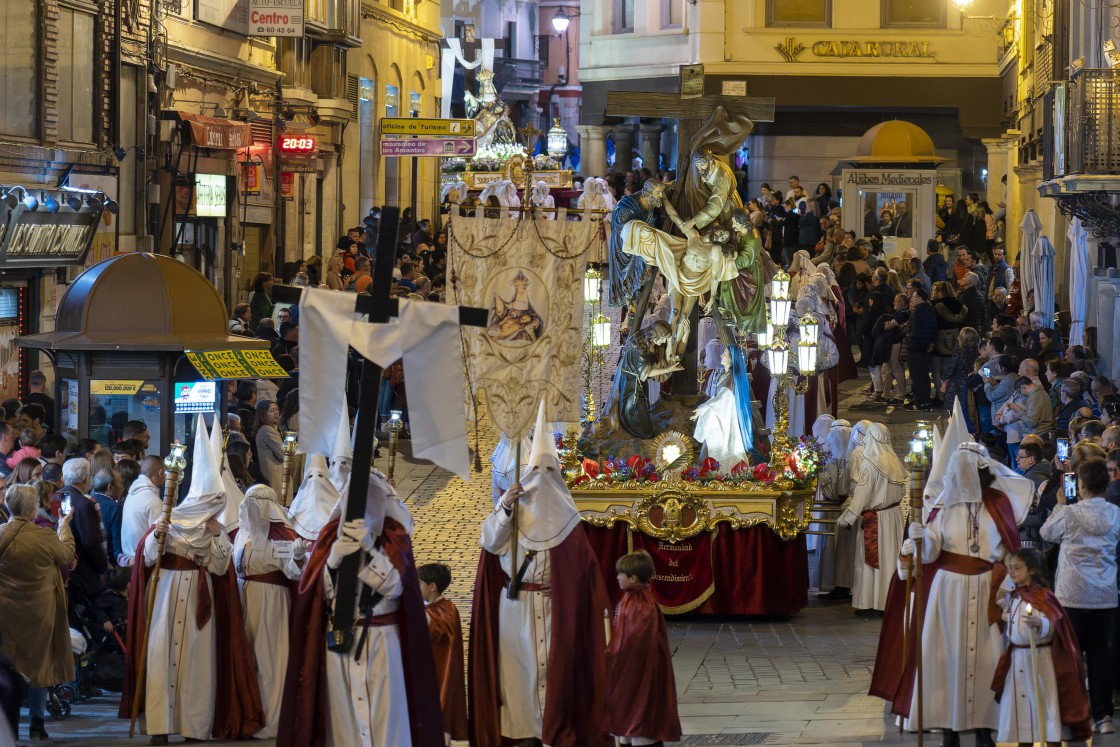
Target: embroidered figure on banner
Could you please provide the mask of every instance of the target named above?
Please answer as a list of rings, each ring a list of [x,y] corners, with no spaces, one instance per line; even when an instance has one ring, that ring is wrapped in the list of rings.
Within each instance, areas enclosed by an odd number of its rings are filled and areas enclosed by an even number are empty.
[[[546,310],[548,306],[546,287],[534,274],[532,281],[522,269],[517,269],[515,275],[513,270],[497,275],[494,280],[493,287],[489,293],[490,323],[486,331],[490,338],[499,343],[535,343],[544,333],[544,320],[537,308]],[[499,289],[504,285],[513,286],[514,292],[510,300],[503,299]],[[541,296],[541,303],[533,303],[533,296]],[[512,273],[512,279],[507,278]]]

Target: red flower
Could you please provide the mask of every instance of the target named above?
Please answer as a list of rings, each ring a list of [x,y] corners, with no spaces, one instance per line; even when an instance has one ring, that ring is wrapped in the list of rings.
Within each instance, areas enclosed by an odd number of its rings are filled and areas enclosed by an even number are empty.
[[[596,460],[585,458],[582,462],[583,473],[590,478],[593,479],[599,475],[600,469],[598,462]]]
[[[713,472],[719,471],[720,465],[718,461],[711,457],[706,457],[702,463],[701,468],[702,471]]]
[[[636,473],[640,471],[644,465],[645,461],[640,455],[634,454],[627,461],[627,466]]]
[[[755,478],[761,481],[768,483],[773,482],[775,476],[766,463],[759,463],[752,468],[752,473]]]
[[[739,462],[732,468],[731,473],[734,475],[740,475],[744,473],[749,469],[749,465],[747,461],[744,460]]]
[[[604,459],[603,468],[603,473],[608,476],[613,474],[615,471],[615,466],[614,461],[610,458]]]
[[[654,472],[655,473],[651,473],[648,477],[648,481],[651,482],[655,482],[655,483],[660,481],[660,479],[659,475]]]
[[[573,482],[573,486],[575,486],[590,482],[590,478],[586,475],[581,475]]]

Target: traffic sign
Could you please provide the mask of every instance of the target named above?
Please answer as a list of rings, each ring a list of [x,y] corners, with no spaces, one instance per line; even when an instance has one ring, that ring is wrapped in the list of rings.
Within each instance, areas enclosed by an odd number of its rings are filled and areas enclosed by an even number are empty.
[[[449,137],[473,137],[475,133],[475,119],[402,118],[381,118],[381,134],[388,135],[438,136]]]
[[[412,138],[408,139],[381,139],[380,144],[381,155],[385,157],[414,156],[470,157],[476,153],[475,140],[471,138]]]

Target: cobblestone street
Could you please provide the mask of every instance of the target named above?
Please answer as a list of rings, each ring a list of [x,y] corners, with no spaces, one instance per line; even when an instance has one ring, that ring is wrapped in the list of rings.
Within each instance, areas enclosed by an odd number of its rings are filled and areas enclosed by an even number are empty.
[[[917,744],[915,735],[899,735],[893,721],[886,718],[883,702],[866,694],[874,661],[880,621],[856,617],[848,604],[814,602],[799,614],[789,619],[684,617],[670,620],[669,626],[684,734],[681,745],[702,746],[821,744],[835,747]],[[471,587],[477,562],[480,522],[492,506],[487,459],[496,442],[496,435],[485,428],[479,433],[485,471],[469,484],[437,468],[409,460],[407,442],[397,463],[397,487],[415,517],[414,547],[417,563],[440,561],[452,566],[454,579],[448,595],[457,605],[468,625]],[[108,696],[75,705],[71,719],[46,724],[56,744],[114,747],[142,742],[127,739],[127,722],[115,720],[116,699]],[[853,421],[866,417],[886,422],[891,428],[898,451],[903,452],[915,416],[900,409],[887,415],[858,392],[865,380],[844,385],[841,413]],[[1094,745],[1120,745],[1118,736],[1094,739]],[[926,736],[926,745],[938,745],[936,734]],[[377,466],[386,470],[386,448]]]

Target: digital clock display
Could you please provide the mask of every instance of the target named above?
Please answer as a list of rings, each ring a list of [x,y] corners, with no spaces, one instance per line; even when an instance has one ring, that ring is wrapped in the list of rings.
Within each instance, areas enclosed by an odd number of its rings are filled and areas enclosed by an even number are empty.
[[[317,147],[317,143],[315,138],[310,136],[293,136],[282,136],[279,140],[279,148],[280,152],[288,154],[310,154],[315,152]]]

